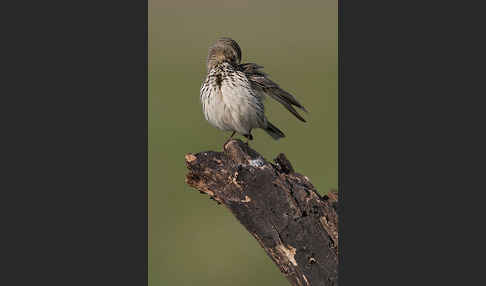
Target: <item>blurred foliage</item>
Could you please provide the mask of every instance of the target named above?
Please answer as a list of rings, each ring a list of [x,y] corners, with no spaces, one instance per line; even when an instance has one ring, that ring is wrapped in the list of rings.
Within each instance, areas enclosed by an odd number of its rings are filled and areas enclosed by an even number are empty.
[[[281,152],[285,153],[298,172],[308,176],[321,194],[337,188],[338,145],[337,74],[338,69],[337,50],[337,1],[217,1],[149,0],[149,7],[149,248],[149,286],[177,285],[288,285],[287,281],[257,243],[225,208],[185,185],[186,170],[184,160],[185,153],[220,149],[230,133],[217,130],[204,120],[199,99],[199,90],[205,75],[205,62],[208,49],[215,39],[221,36],[230,36],[238,42],[243,52],[243,62],[254,62],[264,66],[264,70],[283,88],[292,93],[310,112],[302,115],[309,121],[303,124],[272,99],[266,100],[266,113],[269,119],[288,136],[280,141],[274,141],[261,130],[253,130],[254,139],[249,145],[271,161]]]

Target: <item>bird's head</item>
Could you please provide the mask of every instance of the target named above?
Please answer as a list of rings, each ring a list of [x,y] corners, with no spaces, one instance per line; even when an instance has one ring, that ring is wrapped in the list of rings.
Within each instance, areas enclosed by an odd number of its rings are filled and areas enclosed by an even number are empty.
[[[208,71],[217,65],[221,63],[226,62],[235,65],[239,64],[241,61],[241,50],[238,44],[231,38],[224,37],[217,40],[209,49],[207,60],[207,69]]]

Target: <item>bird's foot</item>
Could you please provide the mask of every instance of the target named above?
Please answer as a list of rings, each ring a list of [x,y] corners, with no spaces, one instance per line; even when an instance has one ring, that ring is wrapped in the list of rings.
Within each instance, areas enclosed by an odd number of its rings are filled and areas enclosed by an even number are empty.
[[[229,142],[230,141],[231,141],[236,132],[234,131],[231,135],[225,142],[223,145],[224,148],[226,148],[226,146]]]
[[[249,146],[249,141],[253,140],[253,138],[252,134],[245,134],[247,135],[242,135],[247,138],[247,140],[245,144],[248,146]]]
[[[236,132],[234,131],[229,138],[225,141],[224,145],[225,145],[232,139]]]

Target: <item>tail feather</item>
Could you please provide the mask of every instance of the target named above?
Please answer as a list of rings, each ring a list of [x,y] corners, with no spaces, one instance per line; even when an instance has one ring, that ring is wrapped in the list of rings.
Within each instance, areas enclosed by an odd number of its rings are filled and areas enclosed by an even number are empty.
[[[267,127],[265,130],[273,139],[277,140],[285,137],[285,134],[275,126],[269,122],[267,122]]]

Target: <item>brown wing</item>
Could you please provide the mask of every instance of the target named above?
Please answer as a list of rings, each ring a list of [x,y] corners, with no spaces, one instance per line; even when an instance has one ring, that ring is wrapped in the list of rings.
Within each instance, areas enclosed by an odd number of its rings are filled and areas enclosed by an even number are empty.
[[[306,120],[295,110],[293,106],[295,106],[301,109],[306,112],[308,111],[294,98],[294,96],[282,89],[274,82],[269,79],[267,74],[261,71],[263,67],[253,63],[246,63],[238,66],[240,70],[244,72],[252,84],[253,84],[259,87],[263,90],[265,94],[271,97],[276,100],[280,103],[290,112],[300,120],[306,123]]]

